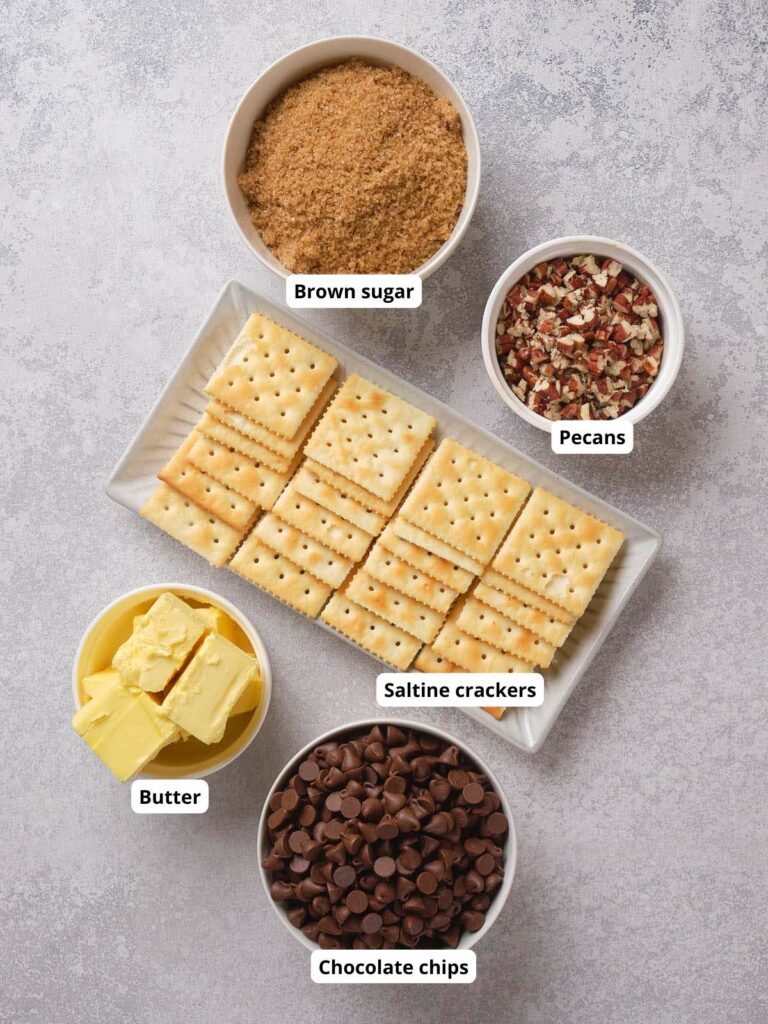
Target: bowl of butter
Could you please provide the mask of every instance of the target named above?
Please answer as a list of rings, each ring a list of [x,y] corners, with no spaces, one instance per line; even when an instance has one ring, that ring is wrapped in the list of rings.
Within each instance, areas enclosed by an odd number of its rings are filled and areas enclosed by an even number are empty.
[[[123,782],[136,777],[172,779],[200,778],[216,772],[236,759],[256,737],[266,717],[271,695],[271,672],[267,652],[256,629],[232,603],[208,590],[181,584],[157,584],[124,594],[100,612],[83,635],[74,660],[72,681],[76,712],[72,720],[73,729],[116,778]]]

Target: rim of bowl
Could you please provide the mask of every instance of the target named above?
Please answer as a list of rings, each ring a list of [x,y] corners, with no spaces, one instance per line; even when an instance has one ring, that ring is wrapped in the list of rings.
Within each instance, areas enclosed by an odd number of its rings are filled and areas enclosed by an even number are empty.
[[[499,367],[495,349],[496,325],[499,310],[508,291],[525,273],[543,259],[589,252],[615,258],[625,263],[638,278],[651,286],[657,299],[663,329],[664,351],[658,376],[648,391],[633,408],[615,421],[638,423],[659,405],[673,385],[681,365],[685,344],[682,314],[678,300],[667,277],[652,261],[625,243],[603,236],[576,235],[559,237],[540,244],[524,252],[499,277],[487,301],[483,316],[481,340],[484,363],[494,388],[507,405],[519,416],[538,428],[551,433],[554,422],[528,408],[512,391]]]
[[[474,213],[478,199],[482,166],[479,138],[471,111],[458,88],[439,67],[422,54],[400,43],[374,36],[332,36],[316,40],[288,52],[268,66],[250,85],[239,101],[228,123],[222,152],[221,169],[225,200],[238,234],[248,249],[269,270],[286,280],[292,272],[285,268],[269,251],[269,257],[258,250],[242,228],[230,194],[230,182],[227,170],[227,159],[230,153],[234,128],[244,108],[265,77],[299,55],[310,57],[312,51],[334,44],[347,44],[354,50],[355,45],[377,44],[415,59],[430,69],[455,94],[449,97],[460,114],[468,164],[467,189],[459,216],[450,236],[430,258],[412,272],[424,280],[440,267],[457,248],[465,234]],[[311,72],[309,68],[292,78],[294,83]],[[346,58],[338,57],[329,58],[329,63],[359,55],[351,51]],[[470,163],[477,167],[473,183],[470,179]],[[396,65],[396,59],[389,60],[382,57],[381,63]],[[279,93],[267,99],[266,107]],[[233,188],[240,195],[235,181]],[[375,56],[363,57],[375,61]],[[325,65],[319,64],[315,70]]]
[[[106,616],[117,606],[132,598],[138,598],[159,591],[184,592],[219,606],[237,623],[246,635],[259,661],[262,674],[262,699],[260,707],[260,717],[249,738],[239,749],[216,765],[202,770],[170,777],[179,779],[207,777],[230,765],[249,747],[262,728],[271,702],[272,682],[271,663],[261,636],[247,617],[229,600],[210,590],[192,585],[177,582],[153,584],[137,588],[120,595],[99,611],[86,628],[77,647],[72,666],[72,680],[73,700],[77,711],[82,706],[79,696],[79,666],[86,643]],[[134,779],[157,777],[138,773]]]
[[[503,882],[489,908],[483,927],[476,932],[465,932],[459,940],[458,949],[470,949],[487,933],[499,916],[507,901],[513,884],[517,861],[517,835],[510,803],[497,778],[486,762],[461,740],[437,726],[409,719],[389,718],[383,716],[353,721],[328,730],[311,741],[294,754],[277,775],[265,798],[257,829],[258,864],[259,874],[268,902],[283,925],[304,947],[310,950],[321,948],[290,923],[286,914],[271,896],[267,872],[262,865],[262,859],[265,851],[270,800],[280,783],[297,763],[317,746],[341,734],[384,724],[391,724],[437,735],[443,740],[455,745],[472,759],[489,780],[500,799],[502,809],[509,822],[509,828],[504,845],[504,873]]]

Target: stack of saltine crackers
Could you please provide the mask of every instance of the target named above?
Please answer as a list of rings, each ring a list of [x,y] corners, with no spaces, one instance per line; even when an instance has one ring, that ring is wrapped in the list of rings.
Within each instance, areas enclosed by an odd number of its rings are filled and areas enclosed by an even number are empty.
[[[317,617],[396,669],[414,668],[426,672],[495,672],[546,669],[589,602],[624,539],[622,534],[446,437],[435,450],[435,418],[354,373],[338,386],[337,359],[257,313],[252,316],[204,390],[210,399],[198,424],[158,476],[161,483],[142,509],[143,516],[217,566],[225,565],[307,616]]]

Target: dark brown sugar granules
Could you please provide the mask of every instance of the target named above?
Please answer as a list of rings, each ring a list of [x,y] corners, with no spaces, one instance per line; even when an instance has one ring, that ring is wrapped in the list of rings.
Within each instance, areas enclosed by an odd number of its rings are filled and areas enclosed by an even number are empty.
[[[255,123],[243,171],[237,179],[249,208],[253,224],[277,259],[294,273],[408,273],[414,271],[438,250],[451,234],[463,206],[467,177],[467,158],[459,114],[449,101],[438,96],[425,82],[397,67],[376,67],[357,58],[323,69],[287,89],[269,106],[264,117]]]

